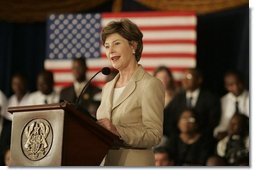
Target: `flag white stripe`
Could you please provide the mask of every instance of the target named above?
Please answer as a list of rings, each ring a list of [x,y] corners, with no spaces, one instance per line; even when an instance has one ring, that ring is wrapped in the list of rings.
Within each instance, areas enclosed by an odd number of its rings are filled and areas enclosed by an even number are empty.
[[[52,60],[46,59],[44,64],[45,68],[52,69],[71,69],[71,66],[72,60]],[[110,64],[109,60],[108,60],[104,58],[94,59],[96,58],[89,58],[91,59],[87,59],[87,65],[89,68],[92,67],[99,67],[110,66]]]
[[[156,53],[160,52],[161,53],[180,53],[178,52],[183,53],[195,53],[195,46],[191,44],[183,45],[185,44],[180,45],[176,45],[160,44],[159,45],[155,44],[151,45],[153,44],[146,44],[143,49],[143,53]]]
[[[195,31],[190,30],[174,31],[170,31],[162,30],[160,31],[142,31],[144,37],[143,40],[175,40],[173,39],[182,40],[186,40],[191,39],[189,40],[194,40],[196,39],[196,35]]]
[[[56,82],[69,82],[74,80],[73,77],[72,73],[70,72],[63,72],[65,73],[60,72],[56,72],[55,74],[55,78],[54,78]],[[99,74],[92,80],[105,80],[105,75],[101,74]],[[88,72],[87,74],[87,78],[91,78],[96,72]]]

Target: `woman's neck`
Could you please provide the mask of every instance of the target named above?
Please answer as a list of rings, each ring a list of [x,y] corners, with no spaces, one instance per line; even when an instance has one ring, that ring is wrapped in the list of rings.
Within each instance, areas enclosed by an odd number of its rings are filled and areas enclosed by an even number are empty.
[[[199,139],[200,135],[199,133],[194,132],[192,133],[180,133],[180,138],[184,143],[189,144],[193,144],[194,143]]]
[[[123,70],[120,70],[119,72],[120,76],[116,84],[117,89],[119,87],[121,87],[126,86],[129,81],[131,78],[133,74],[136,70],[138,68],[138,64],[137,64],[135,65],[134,65]]]

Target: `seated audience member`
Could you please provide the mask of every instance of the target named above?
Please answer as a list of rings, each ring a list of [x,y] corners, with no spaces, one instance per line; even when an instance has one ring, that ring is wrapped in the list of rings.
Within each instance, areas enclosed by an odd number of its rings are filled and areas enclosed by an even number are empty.
[[[72,72],[74,79],[74,81],[72,85],[62,89],[60,93],[60,100],[65,100],[69,102],[76,103],[76,101],[80,94],[83,88],[87,83],[88,79],[86,74],[88,69],[86,62],[86,58],[74,58],[72,62]],[[81,111],[85,113],[89,112],[90,114],[95,116],[96,111],[100,104],[100,100],[96,99],[95,96],[100,93],[101,93],[101,89],[94,85],[95,84],[90,83],[87,88],[85,92],[81,98],[78,105]]]
[[[213,132],[214,128],[218,125],[220,117],[221,112],[220,101],[215,95],[206,90],[201,87],[203,78],[200,72],[196,69],[192,68],[193,69],[187,69],[184,73],[184,77],[182,80],[183,91],[179,92],[165,109],[164,112],[164,122],[163,126],[164,134],[169,137],[177,132],[177,119],[182,112],[186,107],[190,108],[194,108],[200,116],[199,116],[201,120],[200,125],[202,132],[206,135],[213,137]]]
[[[169,104],[175,95],[176,93],[176,87],[174,78],[172,73],[170,69],[165,66],[159,66],[159,67],[155,69],[154,74],[155,77],[162,81],[163,84],[165,88],[165,107]]]
[[[226,136],[227,132],[226,131],[228,127],[229,123],[230,120],[234,113],[238,113],[245,114],[249,117],[249,92],[245,89],[244,84],[244,83],[240,74],[236,71],[229,71],[225,74],[224,79],[224,83],[225,87],[228,92],[228,93],[221,98],[221,101],[222,113],[219,125],[216,128],[214,132],[215,137],[219,140]]]
[[[1,115],[0,116],[0,129],[1,127],[0,132],[0,164],[1,166],[5,165],[4,162],[4,154],[6,149],[10,146],[11,134],[11,128],[12,124],[11,121],[10,121],[6,119]]]
[[[59,101],[59,95],[54,89],[54,80],[52,71],[44,70],[38,74],[37,81],[37,88],[38,90],[30,94],[29,100],[28,101],[29,105],[47,104],[58,103]]]
[[[4,152],[4,165],[7,166],[11,166],[11,154],[10,147],[6,148],[6,150]]]
[[[8,103],[8,107],[23,106],[28,105],[29,94],[27,86],[27,82],[26,77],[19,73],[17,73],[12,76],[11,84],[12,90],[14,94],[9,98]],[[6,117],[7,119],[12,120],[12,114],[8,113],[7,113]]]
[[[230,121],[228,129],[228,135],[217,143],[217,154],[222,157],[224,157],[229,165],[248,165],[249,161],[249,119],[246,115],[242,114],[236,114],[238,113],[234,114]]]
[[[173,166],[174,164],[174,160],[172,154],[170,154],[169,150],[164,146],[157,146],[159,147],[155,147],[153,151],[154,152],[155,162],[155,166]]]
[[[179,134],[177,134],[174,136],[170,137],[167,146],[172,154],[173,154],[176,167],[177,166],[184,166],[205,165],[207,158],[213,154],[214,153],[215,143],[216,145],[215,140],[206,135],[201,132],[200,127],[200,122],[199,115],[192,109],[185,109],[180,115],[178,120],[177,122],[177,126],[179,130]]]
[[[209,157],[206,162],[206,166],[227,166],[227,162],[226,162],[225,158],[221,157],[217,155],[213,155]]]

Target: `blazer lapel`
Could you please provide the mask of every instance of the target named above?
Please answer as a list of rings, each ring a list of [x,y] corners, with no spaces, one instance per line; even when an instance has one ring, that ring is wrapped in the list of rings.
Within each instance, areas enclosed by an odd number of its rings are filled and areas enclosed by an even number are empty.
[[[136,85],[135,81],[130,81],[127,86],[126,86],[124,90],[117,101],[114,105],[112,109],[112,110],[118,106],[130,96],[135,89]]]
[[[141,65],[140,65],[137,70],[133,75],[126,87],[120,96],[116,104],[114,104],[112,110],[116,108],[118,106],[123,102],[132,94],[136,87],[136,82],[140,80],[143,76],[145,72],[144,71]],[[113,91],[112,94],[113,96]]]

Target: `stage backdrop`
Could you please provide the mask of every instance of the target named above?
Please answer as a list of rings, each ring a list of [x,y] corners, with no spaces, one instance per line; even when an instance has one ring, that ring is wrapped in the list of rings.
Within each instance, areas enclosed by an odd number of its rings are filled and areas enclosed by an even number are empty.
[[[100,38],[100,32],[102,27],[112,20],[123,18],[128,18],[139,26],[144,36],[143,39],[144,46],[143,53],[140,63],[148,72],[152,73],[157,66],[164,65],[172,70],[177,81],[182,77],[183,70],[189,67],[196,67],[196,26],[197,22],[196,15],[190,12],[127,12],[125,13],[108,13],[66,14],[53,14],[49,16],[47,27],[47,46],[46,59],[44,64],[46,69],[48,69],[54,72],[55,84],[56,88],[59,89],[70,84],[73,79],[71,72],[71,59],[83,57],[87,58],[88,68],[89,66],[88,76],[89,78],[103,67],[110,65],[106,57],[104,48],[101,43]],[[103,86],[105,78],[101,73],[93,80],[98,86]]]

